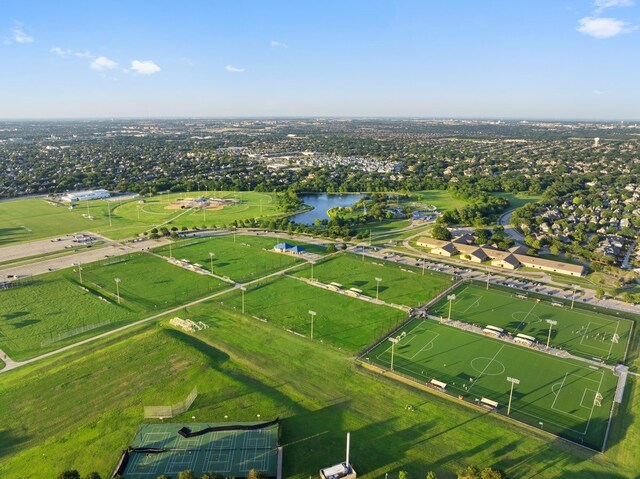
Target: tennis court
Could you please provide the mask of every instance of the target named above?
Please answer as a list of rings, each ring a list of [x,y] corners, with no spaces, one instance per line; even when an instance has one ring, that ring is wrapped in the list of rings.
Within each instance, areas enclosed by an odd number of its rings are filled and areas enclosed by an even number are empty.
[[[128,451],[128,457],[122,475],[128,479],[155,479],[158,475],[165,474],[175,477],[180,471],[191,470],[199,477],[203,473],[219,473],[227,477],[245,478],[249,470],[265,471],[269,477],[276,477],[278,462],[278,433],[279,423],[270,423],[266,427],[250,430],[217,430],[199,433],[208,429],[244,427],[255,427],[258,423],[211,424],[195,423],[178,423],[146,424],[142,425]],[[191,437],[185,437],[178,432],[185,427],[198,434]]]
[[[393,334],[393,342],[386,340],[367,352],[362,359],[404,375],[423,384],[428,384],[461,400],[487,405],[503,414],[507,413],[511,384],[507,378],[517,379],[520,383],[514,386],[510,416],[518,420],[596,450],[602,449],[617,380],[611,369],[591,365],[570,359],[561,358],[468,331],[447,326],[433,320],[415,319]]]
[[[611,363],[624,362],[632,321],[616,316],[614,312],[609,315],[576,307],[572,310],[569,305],[551,298],[539,301],[518,290],[511,293],[493,288],[488,289],[477,285],[466,284],[454,291],[455,297],[451,305],[451,318],[473,324],[485,326],[491,325],[503,328],[513,335],[520,333],[534,337],[539,343],[546,344],[551,330],[550,345],[583,357],[606,361]],[[430,314],[448,318],[449,310],[449,301],[445,298],[431,308]],[[547,320],[558,322],[550,325]]]

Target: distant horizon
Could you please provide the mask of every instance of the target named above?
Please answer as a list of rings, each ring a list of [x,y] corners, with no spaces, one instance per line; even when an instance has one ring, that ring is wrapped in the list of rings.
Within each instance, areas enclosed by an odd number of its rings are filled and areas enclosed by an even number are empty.
[[[583,122],[596,123],[640,123],[640,117],[636,119],[632,118],[547,118],[519,117],[485,117],[443,116],[439,117],[423,116],[350,116],[309,115],[291,116],[281,115],[283,116],[151,116],[147,117],[141,116],[99,117],[45,117],[23,118],[0,118],[0,122],[48,122],[119,121],[144,121],[155,120],[160,121],[183,120],[214,120],[218,121],[229,120],[370,120],[437,121],[475,121],[516,122],[536,122],[551,123],[556,122],[579,123]]]

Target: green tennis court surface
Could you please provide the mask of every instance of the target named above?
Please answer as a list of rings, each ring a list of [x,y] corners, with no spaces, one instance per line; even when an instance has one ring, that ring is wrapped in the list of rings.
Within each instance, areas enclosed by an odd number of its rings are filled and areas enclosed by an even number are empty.
[[[466,401],[479,402],[484,398],[498,403],[498,413],[506,414],[511,384],[507,377],[518,379],[520,383],[514,387],[511,412],[513,418],[596,450],[602,449],[617,380],[612,371],[569,359],[564,359],[466,331],[442,325],[434,320],[415,319],[393,335],[401,338],[394,348],[394,370],[424,384],[434,379],[446,383],[445,392]],[[385,340],[364,355],[364,360],[390,369],[392,342]]]
[[[183,437],[177,433],[184,426],[194,431],[199,431],[209,427],[222,426],[224,424],[190,423],[165,423],[163,424],[143,424],[131,445],[128,462],[122,475],[128,479],[154,479],[162,473],[176,478],[180,471],[192,470],[198,478],[205,473],[217,472],[227,477],[246,477],[248,471],[252,469],[266,472],[269,477],[276,477],[277,469],[277,460],[278,424],[266,428],[254,430],[230,430],[209,432],[202,435],[191,437]],[[237,425],[252,425],[258,423],[237,423]]]
[[[515,289],[513,293],[466,284],[454,291],[456,298],[452,303],[451,318],[466,322],[484,326],[489,325],[500,327],[513,334],[522,333],[535,337],[541,344],[547,344],[550,324],[546,320],[558,321],[552,327],[550,344],[557,348],[561,348],[575,355],[602,360],[612,363],[624,362],[632,321],[615,316],[577,308],[570,309],[570,305],[563,305],[552,298],[540,301],[525,296]],[[448,316],[449,303],[446,298],[439,302],[430,310],[431,314],[444,317]]]

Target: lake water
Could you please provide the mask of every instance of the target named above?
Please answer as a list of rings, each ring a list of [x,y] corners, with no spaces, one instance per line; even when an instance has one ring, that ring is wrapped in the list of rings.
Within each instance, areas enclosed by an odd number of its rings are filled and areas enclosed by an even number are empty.
[[[316,219],[329,219],[327,211],[334,207],[343,206],[341,207],[350,206],[362,197],[357,194],[312,194],[300,195],[300,197],[305,204],[313,207],[313,210],[296,215],[290,218],[294,222],[308,225],[313,224]]]

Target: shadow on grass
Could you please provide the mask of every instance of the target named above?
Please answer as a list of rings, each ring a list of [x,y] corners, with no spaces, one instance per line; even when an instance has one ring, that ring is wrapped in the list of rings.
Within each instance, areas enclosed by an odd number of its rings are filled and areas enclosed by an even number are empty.
[[[30,436],[16,434],[13,430],[0,429],[0,458],[7,456],[19,449],[21,445],[29,440]]]

